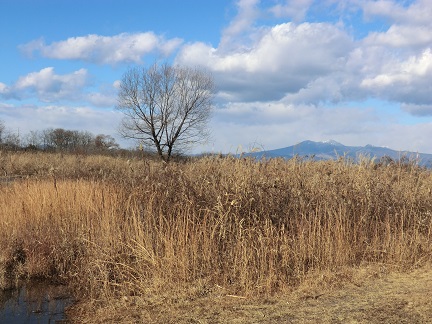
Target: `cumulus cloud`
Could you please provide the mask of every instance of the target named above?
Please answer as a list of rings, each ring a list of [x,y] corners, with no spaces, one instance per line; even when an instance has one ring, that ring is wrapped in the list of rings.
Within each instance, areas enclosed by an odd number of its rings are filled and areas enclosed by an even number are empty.
[[[344,7],[361,8],[364,16],[370,19],[384,16],[391,24],[387,31],[371,32],[364,39],[354,40],[342,23],[287,22],[271,26],[257,25],[264,12],[271,12],[275,17],[301,21],[314,3],[310,0],[278,0],[270,4],[254,0],[238,0],[236,4],[238,10],[237,14],[222,32],[220,42],[217,47],[207,43],[197,42],[182,45],[182,40],[175,38],[167,40],[151,32],[130,34],[124,33],[110,37],[97,35],[70,38],[66,40],[47,44],[42,40],[37,40],[22,46],[21,50],[31,53],[38,52],[44,57],[60,59],[73,59],[104,64],[114,64],[120,62],[140,62],[146,53],[157,52],[168,54],[179,48],[175,61],[181,64],[206,67],[213,73],[218,88],[217,101],[222,102],[253,102],[259,100],[267,102],[284,99],[287,104],[313,104],[366,99],[370,97],[416,104],[428,104],[430,45],[432,41],[430,19],[426,19],[432,11],[432,4],[427,1],[417,1],[405,6],[398,2],[389,0],[367,1],[350,0],[344,3]],[[43,87],[44,82],[21,87],[38,94],[43,101],[53,101],[56,97],[65,98],[70,92],[58,79],[56,85],[63,91],[49,91],[50,86]],[[85,95],[87,101],[100,106],[114,104],[114,92],[93,92]],[[0,84],[0,96],[17,96],[19,82],[11,86]],[[40,70],[40,74],[53,72]]]
[[[399,2],[390,0],[366,1],[351,0],[346,2],[343,9],[351,14],[360,8],[365,18],[372,19],[384,17],[389,24],[388,29],[381,31],[371,31],[364,38],[356,39],[352,37],[346,24],[338,22],[314,23],[309,22],[299,23],[290,22],[269,26],[256,26],[258,5],[263,4],[252,0],[238,2],[239,12],[227,29],[224,30],[223,39],[230,41],[230,51],[223,47],[228,41],[220,43],[218,47],[201,42],[189,43],[182,47],[176,58],[177,63],[189,65],[201,65],[212,71],[218,86],[217,98],[219,102],[253,102],[257,101],[270,102],[283,99],[287,105],[319,105],[329,102],[348,102],[354,100],[360,101],[372,98],[396,102],[395,109],[402,103],[422,106],[431,104],[432,80],[431,65],[432,23],[429,18],[432,13],[432,1],[418,1],[403,5]],[[276,16],[292,19],[296,13],[303,17],[309,8],[315,4],[307,0],[287,0],[266,8]],[[409,113],[419,115],[424,109],[404,109]],[[245,31],[252,36],[247,39],[241,34]],[[276,108],[267,107],[267,113]],[[334,4],[334,1],[328,0],[327,4]]]
[[[118,87],[117,83],[110,85],[101,85],[97,89],[89,90],[92,84],[91,77],[86,69],[80,69],[69,74],[56,74],[53,67],[48,67],[36,72],[32,72],[26,75],[21,77],[14,83],[9,86],[0,82],[0,98],[20,100],[36,98],[41,102],[52,103],[65,101],[74,102],[85,102],[97,107],[112,107],[116,105]]]
[[[93,63],[104,64],[114,64],[122,62],[127,62],[140,63],[144,55],[151,53],[158,53],[168,57],[182,42],[181,38],[166,39],[162,36],[157,35],[152,32],[146,32],[144,33],[124,33],[113,36],[102,36],[93,34],[85,36],[68,38],[67,40],[45,44],[43,39],[36,40],[20,46],[20,48],[25,54],[32,55],[35,51],[45,58],[60,59],[81,60]]]
[[[219,96],[228,101],[254,101],[260,98],[266,101],[279,99],[288,93],[296,92],[308,85],[308,83],[319,77],[343,68],[345,58],[352,48],[352,40],[344,31],[330,24],[322,23],[303,23],[298,25],[293,23],[284,23],[267,29],[248,50],[227,53],[203,43],[195,43],[184,46],[177,57],[177,62],[183,64],[205,66],[214,73],[220,91]]]
[[[301,22],[305,17],[307,12],[313,1],[314,0],[285,0],[282,4],[280,3],[270,8],[269,10],[275,17],[282,18],[288,18],[295,22]]]
[[[423,105],[426,104],[432,104],[432,98],[430,95],[432,92],[432,53],[431,49],[427,49],[417,56],[410,56],[407,60],[403,61],[395,59],[384,66],[381,72],[372,77],[366,78],[362,81],[361,86],[368,89],[371,93],[381,97],[396,101]],[[416,110],[407,110],[411,112]]]
[[[236,4],[238,9],[238,13],[231,22],[228,27],[223,30],[219,46],[220,50],[229,51],[236,47],[235,46],[239,44],[239,39],[241,39],[242,46],[244,46],[249,42],[252,37],[254,33],[253,25],[255,21],[259,14],[258,6],[259,0],[238,0]]]
[[[229,123],[234,123],[238,125],[266,125],[285,124],[292,120],[296,120],[305,116],[310,112],[307,106],[303,107],[286,104],[279,101],[266,103],[260,102],[254,102],[244,103],[246,102],[229,103],[218,109],[215,118],[220,121],[229,121]]]
[[[376,17],[382,17],[388,20],[391,25],[386,31],[372,31],[364,41],[368,44],[386,47],[400,48],[407,50],[420,49],[425,47],[429,47],[432,41],[432,37],[430,31],[432,27],[432,22],[430,18],[432,15],[432,2],[428,0],[420,0],[413,2],[406,6],[401,2],[386,0],[381,0],[377,1],[364,1],[359,3],[366,18],[373,19]]]
[[[397,48],[422,47],[430,45],[432,41],[432,35],[430,31],[431,26],[417,26],[393,25],[385,32],[376,32],[370,33],[368,37],[364,40],[366,44],[386,46]]]
[[[36,72],[32,72],[19,78],[12,86],[0,85],[0,96],[6,99],[23,99],[34,96],[37,96],[39,100],[46,102],[51,102],[60,100],[73,98],[76,94],[78,92],[89,83],[89,77],[86,69],[80,69],[69,74],[60,75],[55,73],[53,67],[48,67]]]
[[[428,0],[420,0],[414,1],[404,6],[404,1],[386,0],[368,0],[364,1],[355,1],[362,8],[365,18],[372,19],[376,17],[382,17],[388,19],[393,23],[424,24],[429,24],[432,11],[432,3]]]

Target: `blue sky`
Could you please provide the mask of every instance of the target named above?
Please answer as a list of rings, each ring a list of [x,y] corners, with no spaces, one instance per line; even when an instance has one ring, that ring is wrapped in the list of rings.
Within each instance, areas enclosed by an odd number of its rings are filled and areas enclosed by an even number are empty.
[[[215,109],[209,126],[212,136],[208,143],[195,148],[194,152],[210,151],[227,153],[257,148],[272,149],[292,145],[306,139],[320,141],[332,139],[347,145],[367,145],[385,146],[395,149],[432,153],[432,13],[432,1],[360,0],[219,0],[215,1],[191,0],[0,0],[0,118],[11,132],[19,132],[22,137],[30,131],[58,127],[113,135],[126,147],[135,144],[120,140],[116,132],[122,116],[115,108],[118,82],[128,68],[137,65],[150,65],[156,60],[190,66],[200,66],[212,72],[216,82]]]

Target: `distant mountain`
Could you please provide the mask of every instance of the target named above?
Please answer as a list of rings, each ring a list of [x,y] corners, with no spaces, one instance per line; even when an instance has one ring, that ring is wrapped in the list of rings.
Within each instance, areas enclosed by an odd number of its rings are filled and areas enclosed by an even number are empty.
[[[273,158],[280,157],[289,159],[295,156],[310,158],[317,160],[323,160],[336,159],[344,156],[352,159],[356,162],[362,156],[372,158],[378,160],[384,157],[389,157],[394,160],[399,160],[403,158],[410,160],[418,161],[419,165],[430,167],[432,167],[432,154],[421,153],[405,151],[398,151],[383,147],[378,147],[370,145],[362,146],[346,146],[333,140],[321,142],[316,142],[307,140],[292,146],[278,149],[251,153],[246,154],[247,156],[251,156],[259,158]]]

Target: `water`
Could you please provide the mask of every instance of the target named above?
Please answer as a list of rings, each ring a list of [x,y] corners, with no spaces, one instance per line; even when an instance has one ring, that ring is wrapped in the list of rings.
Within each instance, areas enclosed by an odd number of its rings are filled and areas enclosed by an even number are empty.
[[[52,285],[42,282],[28,283],[22,286],[18,289],[8,290],[4,291],[0,290],[0,324],[25,324],[67,323],[65,315],[65,308],[72,304],[72,299],[64,286]]]

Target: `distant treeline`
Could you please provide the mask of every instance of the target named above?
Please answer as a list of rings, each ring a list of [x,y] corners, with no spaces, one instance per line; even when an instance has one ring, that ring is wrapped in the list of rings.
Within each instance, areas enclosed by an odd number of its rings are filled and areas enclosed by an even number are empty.
[[[129,148],[121,148],[112,135],[100,134],[95,135],[88,131],[69,130],[61,128],[49,128],[42,130],[31,131],[23,135],[17,131],[13,131],[5,127],[5,123],[0,120],[0,151],[16,151],[53,152],[77,154],[100,154],[114,156],[120,156],[130,158],[134,157],[159,160],[157,156],[153,151],[146,149],[138,143],[135,147]],[[186,157],[180,154],[173,155],[175,161],[184,160]]]
[[[95,135],[87,131],[67,130],[60,128],[54,129],[46,129],[42,131],[32,131],[22,138],[18,133],[6,133],[5,136],[0,137],[0,147],[8,149],[20,149],[35,150],[58,151],[66,151],[71,152],[81,150],[95,150],[99,151],[116,149],[120,148],[113,137],[109,135],[101,134]]]
[[[56,151],[73,152],[82,151],[86,152],[95,151],[107,151],[119,149],[119,145],[111,135],[100,134],[96,135],[88,131],[68,130],[61,128],[50,128],[40,131],[30,131],[28,134],[22,135],[18,132],[14,132],[7,129],[2,121],[0,121],[0,146],[2,149],[17,150],[33,150]]]

